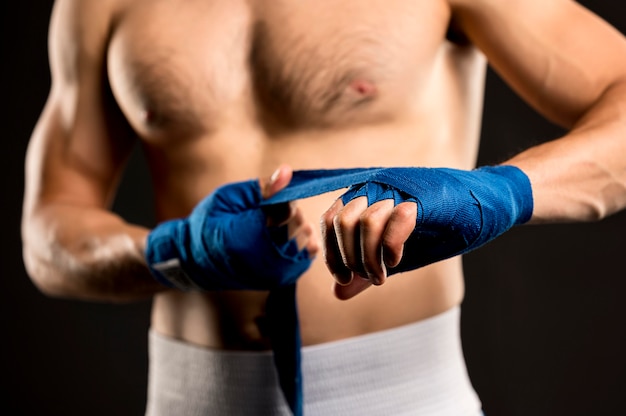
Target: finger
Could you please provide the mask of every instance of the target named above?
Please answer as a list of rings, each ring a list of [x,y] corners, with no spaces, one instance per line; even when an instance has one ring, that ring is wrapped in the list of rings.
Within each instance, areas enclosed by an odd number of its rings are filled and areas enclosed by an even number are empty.
[[[316,256],[319,250],[319,242],[314,232],[313,226],[309,223],[305,223],[301,225],[301,226],[294,230],[290,237],[292,239],[296,242],[299,250],[305,249],[308,253],[311,258]]]
[[[397,205],[392,212],[382,239],[383,259],[387,267],[396,267],[400,262],[402,258],[404,249],[404,244],[416,227],[417,215],[417,204],[413,202],[404,202]]]
[[[382,243],[386,228],[394,209],[394,204],[393,200],[387,199],[375,203],[366,210],[360,217],[360,244],[362,256],[362,262],[363,268],[369,280],[375,285],[383,284],[387,275],[386,268],[383,261],[383,248]]]
[[[319,239],[315,233],[313,225],[305,220],[304,216],[301,210],[297,208],[294,203],[292,213],[284,223],[273,226],[268,219],[268,229],[275,243],[280,244],[284,244],[291,240],[295,242],[299,251],[306,249],[310,257],[314,257],[319,250]]]
[[[293,175],[293,171],[291,167],[285,164],[278,167],[269,178],[261,178],[259,181],[262,197],[265,199],[269,198],[288,185]],[[280,226],[285,224],[295,214],[295,202],[292,201],[287,203],[271,205],[262,208],[266,216],[268,226]]]
[[[270,205],[262,207],[263,211],[265,214],[268,227],[277,227],[285,225],[289,223],[297,212],[298,212],[295,201],[291,201],[285,203]]]
[[[305,247],[308,240],[312,233],[312,228],[309,224],[305,222],[304,217],[300,209],[296,209],[293,214],[286,223],[287,231],[287,236],[289,240],[295,240],[297,244],[299,249],[301,249]]]
[[[360,244],[360,218],[363,211],[367,209],[367,197],[358,197],[351,201],[341,209],[333,219],[333,224],[340,253],[345,266],[355,273],[364,274]]]
[[[372,285],[371,281],[360,277],[355,277],[350,283],[346,285],[342,285],[338,283],[334,283],[333,290],[336,297],[341,300],[347,300],[353,297],[362,292],[368,288]]]
[[[290,166],[286,164],[282,164],[276,169],[270,177],[264,178],[259,179],[259,184],[261,189],[261,193],[264,199],[268,199],[279,191],[286,187],[290,182],[293,175],[293,170]]]
[[[325,263],[328,269],[338,283],[344,285],[349,283],[352,278],[352,273],[345,265],[341,256],[334,227],[334,219],[337,214],[344,206],[340,198],[321,216],[320,224],[322,239],[322,246]]]

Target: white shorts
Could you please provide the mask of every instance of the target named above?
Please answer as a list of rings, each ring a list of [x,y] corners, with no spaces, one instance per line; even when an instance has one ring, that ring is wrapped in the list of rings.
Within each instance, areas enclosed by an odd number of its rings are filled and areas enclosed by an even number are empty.
[[[302,353],[305,416],[323,416],[378,415],[477,416],[482,414],[479,400],[470,383],[463,358],[459,335],[460,309],[456,307],[437,316],[409,325],[343,340],[303,348]],[[227,415],[258,416],[291,414],[278,385],[271,352],[240,352],[211,350],[168,338],[151,331],[149,335],[150,362],[147,416]]]

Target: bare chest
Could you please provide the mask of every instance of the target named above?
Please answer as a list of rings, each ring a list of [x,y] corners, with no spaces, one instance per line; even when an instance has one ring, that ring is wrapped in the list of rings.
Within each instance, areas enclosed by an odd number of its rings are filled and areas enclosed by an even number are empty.
[[[262,124],[292,128],[307,126],[327,126],[390,117],[398,106],[409,104],[422,85],[427,82],[448,25],[448,12],[444,1],[438,0],[320,0],[288,1],[264,0],[135,0],[121,13],[113,29],[108,54],[108,76],[117,101],[132,125],[147,135],[154,130],[173,129],[188,135],[203,134],[224,124],[254,120]]]

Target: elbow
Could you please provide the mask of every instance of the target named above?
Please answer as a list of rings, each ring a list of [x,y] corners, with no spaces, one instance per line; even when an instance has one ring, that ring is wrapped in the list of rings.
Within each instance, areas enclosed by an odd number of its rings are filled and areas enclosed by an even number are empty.
[[[581,219],[587,222],[597,222],[625,209],[626,207],[626,183],[622,183],[614,181],[599,190],[596,194],[589,198],[585,206],[584,214]]]
[[[22,258],[26,273],[36,288],[43,294],[52,298],[81,298],[80,288],[77,283],[81,281],[79,277],[80,268],[72,256],[68,254],[59,241],[57,233],[46,223],[36,216],[28,216],[24,215],[22,223]]]
[[[33,215],[32,210],[25,210],[23,214],[21,226],[22,258],[24,267],[27,275],[36,288],[43,294],[49,297],[58,298],[70,297],[68,285],[57,265],[64,256],[55,253],[53,241],[51,237],[53,233],[48,231],[45,221],[42,221],[40,216]]]
[[[44,295],[53,298],[69,298],[73,297],[73,292],[66,280],[58,273],[54,271],[50,264],[40,259],[27,245],[23,245],[23,261],[27,275],[36,288]]]
[[[599,221],[604,219],[616,213],[626,209],[626,182],[620,182],[616,181],[603,189],[599,199],[600,201],[597,205],[595,212],[594,220]]]
[[[38,290],[44,295],[51,298],[68,299],[91,302],[118,303],[125,303],[140,300],[145,300],[155,293],[166,288],[152,279],[145,279],[147,283],[142,280],[142,285],[131,290],[123,286],[126,279],[111,278],[108,274],[80,263],[62,253],[52,253],[53,249],[43,255],[41,249],[31,247],[27,244],[23,244],[23,262],[28,276]]]
[[[604,203],[595,203],[594,204],[590,204],[585,212],[581,217],[581,222],[597,222],[601,221],[610,215],[608,210]]]

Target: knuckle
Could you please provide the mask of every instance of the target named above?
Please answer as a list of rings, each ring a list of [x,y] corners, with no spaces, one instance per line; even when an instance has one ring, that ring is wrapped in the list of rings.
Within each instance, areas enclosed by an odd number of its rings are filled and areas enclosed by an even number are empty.
[[[406,220],[410,219],[415,216],[416,212],[416,208],[415,204],[411,203],[401,203],[394,208],[395,214],[399,219]]]
[[[333,228],[334,226],[334,217],[328,213],[323,215],[320,219],[320,226],[323,234],[325,234],[327,230]]]
[[[304,223],[304,217],[302,213],[299,209],[295,208],[291,211],[291,212],[289,220],[294,224],[299,226],[300,225]]]
[[[320,249],[320,245],[317,239],[310,240],[307,246],[307,249],[311,255],[314,255],[318,253]]]
[[[307,222],[305,223],[303,223],[300,227],[301,230],[304,235],[309,236],[313,235],[314,231],[313,225]]]
[[[311,234],[313,231],[313,227],[311,223],[303,220],[301,226],[300,224],[300,229],[306,234]]]
[[[360,217],[359,221],[360,221],[362,227],[369,229],[374,228],[385,218],[384,212],[379,209],[369,210],[364,212]]]
[[[356,220],[353,218],[348,215],[342,214],[340,213],[333,218],[333,224],[336,229],[349,229],[354,227]]]
[[[403,243],[401,242],[396,238],[392,235],[385,235],[382,239],[381,245],[382,245],[383,250],[392,252],[395,254],[401,247]]]
[[[359,219],[361,223],[364,227],[371,228],[382,228],[389,218],[392,211],[393,205],[390,205],[388,201],[380,201],[372,205],[362,212]]]

